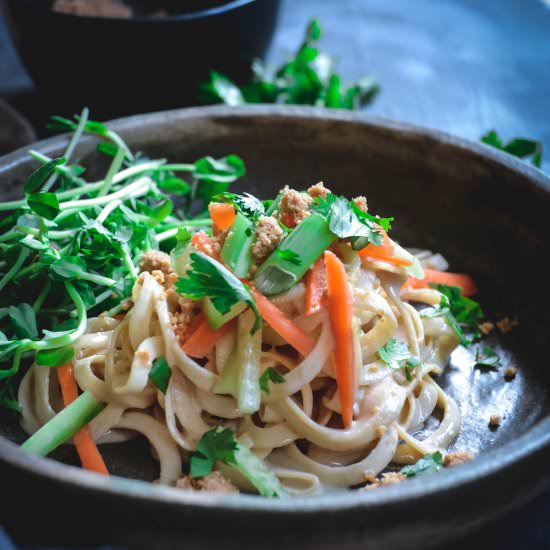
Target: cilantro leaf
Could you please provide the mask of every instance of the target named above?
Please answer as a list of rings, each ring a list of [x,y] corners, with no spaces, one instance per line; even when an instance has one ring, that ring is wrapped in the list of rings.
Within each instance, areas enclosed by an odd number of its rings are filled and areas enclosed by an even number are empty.
[[[70,345],[64,347],[48,350],[41,350],[37,352],[35,360],[38,365],[50,367],[57,367],[65,364],[74,357],[74,347]],[[48,337],[52,337],[52,333],[50,333]]]
[[[238,447],[232,431],[229,429],[222,429],[218,425],[204,434],[198,444],[196,450],[191,454],[190,465],[190,473],[191,477],[203,477],[208,475],[212,472],[215,462],[219,461],[229,464],[236,464],[235,453]]]
[[[259,379],[259,384],[262,391],[269,395],[270,393],[270,388],[269,386],[270,382],[276,384],[281,384],[285,382],[285,378],[278,370],[273,367],[268,367],[264,372]]]
[[[414,464],[403,467],[399,472],[409,478],[417,475],[424,474],[433,473],[441,469],[443,462],[443,458],[441,452],[437,451],[432,454],[427,454],[421,459]]]
[[[240,212],[245,216],[252,221],[257,221],[261,215],[265,215],[265,207],[262,201],[249,193],[245,193],[241,195],[232,193],[227,193],[227,192],[214,197],[214,200],[231,204]]]
[[[194,252],[190,254],[191,268],[187,273],[187,278],[180,277],[176,283],[176,290],[181,294],[194,300],[198,300],[206,296],[210,298],[216,310],[223,315],[227,313],[236,303],[245,301],[257,316],[251,333],[255,333],[261,326],[261,318],[255,302],[247,286],[242,283],[238,278],[220,263],[201,252]]]
[[[166,394],[170,378],[172,373],[169,365],[164,357],[160,357],[154,360],[150,371],[148,377],[162,393]]]
[[[420,360],[410,352],[405,341],[401,340],[398,341],[394,336],[385,345],[379,349],[378,354],[381,360],[390,368],[396,370],[402,368],[408,381],[412,381],[412,370],[420,364]]]
[[[253,62],[252,67],[253,78],[241,87],[219,72],[211,71],[209,80],[199,85],[199,100],[208,103],[224,103],[231,106],[240,105],[244,103],[276,103],[314,105],[332,108],[357,109],[373,100],[379,88],[372,77],[364,77],[349,87],[343,86],[341,77],[333,71],[333,62],[330,57],[319,51],[317,44],[321,37],[321,26],[316,18],[308,23],[303,41],[291,59],[273,71],[269,71],[258,61]]]
[[[483,367],[492,369],[497,370],[501,365],[501,361],[500,357],[490,346],[486,345],[480,345],[476,347],[475,363],[474,367]]]
[[[302,261],[299,254],[292,250],[288,249],[284,250],[278,248],[274,251],[276,255],[283,260],[288,262],[294,265],[299,266],[301,265]]]
[[[27,195],[27,204],[32,210],[41,216],[49,220],[53,220],[59,213],[59,203],[56,193],[46,192],[44,193],[38,193]]]
[[[508,153],[519,158],[531,157],[531,161],[533,165],[540,168],[542,160],[542,143],[539,141],[523,138],[514,138],[505,144],[495,130],[491,130],[486,134],[481,137],[481,141],[486,144]]]

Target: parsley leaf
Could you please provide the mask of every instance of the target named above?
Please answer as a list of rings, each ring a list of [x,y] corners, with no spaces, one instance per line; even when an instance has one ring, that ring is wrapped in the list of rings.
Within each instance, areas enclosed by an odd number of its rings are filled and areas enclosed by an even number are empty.
[[[148,377],[162,393],[166,394],[167,389],[169,382],[172,373],[169,365],[164,357],[160,357],[154,360],[150,371]]]
[[[203,477],[208,475],[212,472],[215,462],[219,461],[230,464],[236,464],[235,452],[238,447],[232,431],[229,429],[222,429],[218,425],[204,434],[198,444],[196,450],[191,454],[190,465],[190,473],[191,477]]]
[[[378,354],[381,360],[390,368],[396,370],[403,368],[406,377],[408,381],[412,381],[412,370],[420,364],[420,360],[410,352],[405,341],[401,340],[399,341],[393,336],[385,345],[379,349]]]
[[[70,345],[64,347],[48,350],[41,350],[37,352],[35,360],[38,365],[50,367],[58,367],[65,364],[74,357],[74,347]],[[51,337],[51,332],[49,336]]]
[[[187,278],[180,277],[176,283],[176,290],[181,294],[194,300],[198,300],[206,296],[210,298],[216,310],[223,315],[227,313],[236,303],[245,301],[257,316],[251,333],[255,333],[261,326],[261,318],[255,302],[247,286],[241,282],[238,278],[220,263],[201,252],[194,252],[190,254],[191,268],[187,273]]]
[[[443,459],[441,452],[437,451],[432,454],[427,454],[421,459],[414,464],[403,467],[399,472],[409,478],[417,475],[431,473],[438,471],[442,467]]]
[[[504,144],[501,138],[494,129],[481,137],[481,141],[486,144],[508,153],[519,158],[531,157],[531,161],[533,165],[540,168],[542,160],[542,145],[540,141],[522,138],[515,138]]]
[[[276,384],[281,384],[285,382],[285,377],[277,370],[273,367],[268,367],[264,372],[259,379],[259,384],[262,391],[269,395],[270,393],[270,388],[269,386],[270,382]]]
[[[492,369],[497,370],[501,365],[501,360],[499,356],[490,346],[486,345],[480,345],[476,347],[475,363],[474,367],[483,367]]]

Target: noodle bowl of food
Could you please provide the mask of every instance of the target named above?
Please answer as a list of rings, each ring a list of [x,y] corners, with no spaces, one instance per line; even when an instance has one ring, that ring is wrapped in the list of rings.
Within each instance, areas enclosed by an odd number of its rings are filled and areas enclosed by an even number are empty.
[[[536,356],[545,337],[536,329],[526,334],[521,326],[543,324],[546,311],[534,299],[534,288],[509,287],[545,245],[548,229],[537,221],[548,202],[546,176],[498,153],[441,135],[348,114],[275,107],[243,109],[205,108],[133,117],[105,125],[91,120],[86,109],[74,120],[54,118],[55,125],[72,133],[37,145],[28,161],[22,152],[11,156],[0,169],[7,186],[3,217],[1,289],[6,311],[2,318],[2,405],[11,409],[2,425],[6,436],[21,445],[0,441],[6,484],[36,482],[37,504],[58,487],[101,510],[106,519],[116,510],[120,540],[157,540],[152,528],[134,523],[138,511],[153,515],[165,530],[158,540],[175,541],[184,530],[188,540],[230,545],[259,540],[269,522],[284,520],[300,540],[331,547],[344,529],[352,540],[383,540],[392,546],[440,541],[505,511],[546,482],[541,460],[548,455],[548,385],[526,358]],[[424,504],[441,507],[441,524],[427,527],[421,520]],[[212,517],[225,527],[218,533],[203,533]],[[522,191],[523,206],[511,215],[510,202]],[[243,535],[235,526],[245,518],[255,526]],[[494,496],[494,487],[507,488],[507,504]],[[500,253],[509,248],[517,251],[513,265]],[[77,470],[43,458],[49,456],[77,465]],[[172,522],[184,510],[185,528]],[[387,514],[400,517],[394,530]],[[86,518],[74,518],[75,532]]]

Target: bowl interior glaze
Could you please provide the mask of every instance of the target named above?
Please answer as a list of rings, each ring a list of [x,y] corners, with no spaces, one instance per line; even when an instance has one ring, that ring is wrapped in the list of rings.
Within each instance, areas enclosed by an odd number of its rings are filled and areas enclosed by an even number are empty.
[[[171,545],[176,540],[230,547],[260,544],[267,548],[288,544],[283,533],[266,540],[262,533],[275,516],[284,522],[304,547],[334,548],[343,532],[350,548],[361,547],[364,541],[390,548],[404,547],[412,542],[427,545],[458,535],[517,506],[545,487],[550,479],[545,464],[550,454],[550,376],[545,364],[550,306],[541,262],[550,241],[550,229],[545,219],[550,207],[549,180],[544,174],[502,153],[442,134],[354,114],[299,108],[267,107],[232,109],[219,107],[174,111],[121,119],[112,124],[134,148],[151,156],[186,162],[207,154],[215,157],[233,153],[245,159],[248,174],[234,187],[268,199],[286,184],[302,189],[322,179],[331,190],[349,196],[366,194],[372,212],[395,217],[392,234],[405,245],[426,248],[443,253],[454,271],[471,273],[481,290],[478,297],[489,319],[518,318],[519,324],[510,335],[492,334],[487,342],[502,354],[504,367],[512,364],[519,370],[516,379],[508,383],[500,372],[472,369],[473,355],[459,349],[439,383],[456,399],[463,413],[463,428],[453,448],[473,451],[478,457],[471,464],[381,490],[368,492],[343,492],[329,496],[283,501],[266,500],[244,495],[228,498],[184,493],[120,479],[105,480],[55,462],[27,456],[0,438],[0,478],[15,495],[22,486],[32,493],[32,510],[47,504],[51,491],[58,491],[71,502],[80,501],[83,510],[99,510],[98,535],[108,533],[114,540]],[[158,473],[143,441],[135,440],[127,444],[103,447],[110,471],[130,478],[154,479]],[[1,195],[13,199],[32,166],[21,151],[0,160]],[[0,434],[17,442],[24,437],[12,416],[1,413]],[[67,139],[61,137],[39,143],[36,148],[53,156],[60,153]],[[14,529],[32,542],[34,535],[25,531],[15,506],[7,515]],[[77,152],[83,163],[94,153],[95,139],[87,138]],[[72,449],[62,448],[55,457],[70,463],[76,463]],[[45,532],[54,540],[57,533],[48,526],[49,512],[39,514]],[[488,417],[500,413],[503,422],[498,430],[489,430]],[[84,519],[62,503],[74,520],[75,532]],[[204,532],[214,519],[223,529]],[[140,514],[147,514],[151,522],[138,521]]]

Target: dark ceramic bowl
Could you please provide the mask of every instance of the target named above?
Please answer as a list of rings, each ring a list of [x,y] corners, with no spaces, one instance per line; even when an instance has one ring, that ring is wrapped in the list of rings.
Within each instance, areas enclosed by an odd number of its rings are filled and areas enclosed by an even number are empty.
[[[3,416],[0,425],[0,486],[2,490],[2,521],[21,539],[30,542],[123,542],[149,548],[313,548],[317,549],[420,548],[460,536],[517,508],[547,487],[550,480],[550,371],[547,367],[549,313],[548,280],[542,265],[550,242],[550,179],[540,171],[485,146],[435,132],[355,114],[298,108],[261,107],[244,109],[211,108],[182,110],[127,118],[112,123],[134,149],[184,162],[209,153],[218,157],[232,152],[244,157],[249,171],[239,187],[268,198],[285,184],[303,188],[322,179],[332,190],[352,196],[365,192],[374,211],[395,216],[394,233],[405,245],[416,245],[444,252],[454,270],[471,272],[482,290],[478,297],[490,315],[518,316],[519,325],[511,335],[492,336],[491,343],[519,371],[515,381],[505,382],[502,372],[485,372],[452,362],[440,382],[458,402],[464,414],[463,430],[454,448],[473,451],[479,456],[471,463],[375,491],[351,491],[294,500],[264,499],[247,495],[224,497],[213,494],[188,493],[117,477],[105,478],[53,461],[24,454],[11,442],[24,438],[14,419]],[[112,473],[152,480],[157,473],[144,444],[137,439],[129,444],[102,447]],[[14,197],[32,166],[23,151],[0,159],[0,181],[3,197]],[[65,146],[65,136],[38,143],[34,148],[56,157]],[[82,160],[94,153],[94,140],[90,138],[78,150]],[[502,416],[501,428],[490,431],[487,418],[495,412]],[[67,447],[56,456],[70,462],[75,459]]]
[[[94,116],[103,118],[197,104],[198,83],[207,79],[210,69],[216,69],[240,81],[249,73],[252,59],[263,55],[271,39],[276,23],[279,0],[236,0],[191,2],[209,8],[165,17],[135,17],[127,19],[84,17],[51,11],[49,0],[7,0],[6,7],[11,34],[24,63],[45,99],[51,112],[71,116],[85,105],[94,106]]]

